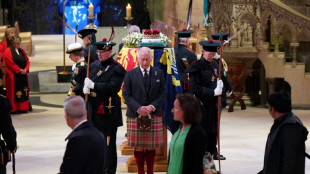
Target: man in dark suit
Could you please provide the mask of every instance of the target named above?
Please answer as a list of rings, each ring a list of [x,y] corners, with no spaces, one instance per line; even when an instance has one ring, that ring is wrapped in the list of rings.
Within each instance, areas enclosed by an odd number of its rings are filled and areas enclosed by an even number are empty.
[[[11,108],[10,102],[9,101],[4,95],[0,94],[0,137],[2,136],[3,137],[7,147],[9,151],[15,153],[17,146],[16,137],[16,133],[12,123],[10,112]],[[4,161],[4,164],[1,164],[2,160],[0,158],[0,174],[5,174],[6,172],[6,164]],[[2,154],[5,155],[4,158],[10,154]]]
[[[105,151],[106,142],[103,134],[94,127],[91,122],[87,121],[86,116],[86,110],[85,103],[83,98],[79,96],[72,96],[65,99],[64,104],[65,118],[68,126],[73,130],[66,139],[68,141],[66,149],[60,169],[61,174],[85,173],[98,174],[104,174]]]
[[[138,67],[130,71],[128,71],[125,77],[123,89],[123,96],[128,107],[127,114],[127,131],[128,145],[135,148],[134,154],[138,168],[138,174],[144,174],[144,161],[147,161],[147,173],[149,174],[153,173],[153,169],[155,156],[155,148],[162,146],[164,142],[162,122],[162,108],[165,98],[166,93],[165,84],[165,80],[163,71],[150,66],[152,59],[152,54],[150,49],[146,47],[141,47],[138,52],[137,56],[139,63]],[[144,119],[141,117],[151,117],[151,126],[146,131],[137,126],[138,119]]]

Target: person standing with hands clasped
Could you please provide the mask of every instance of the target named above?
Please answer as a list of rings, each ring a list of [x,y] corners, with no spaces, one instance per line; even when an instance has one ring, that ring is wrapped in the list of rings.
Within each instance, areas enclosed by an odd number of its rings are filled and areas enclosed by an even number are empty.
[[[305,174],[305,142],[307,139],[308,131],[304,126],[301,121],[291,110],[292,108],[290,95],[286,92],[282,91],[270,94],[268,99],[269,109],[269,113],[274,120],[274,122],[270,130],[267,140],[265,150],[264,163],[263,170],[258,173],[260,174]]]
[[[175,121],[180,121],[181,125],[172,138],[170,142],[169,151],[169,164],[167,174],[203,174],[203,158],[206,150],[207,138],[203,129],[200,124],[201,118],[201,114],[199,101],[191,94],[185,94],[179,93],[176,97],[172,111]]]
[[[192,63],[189,67],[188,71],[190,75],[191,88],[191,92],[200,100],[202,113],[202,119],[201,124],[205,131],[208,138],[207,151],[213,156],[216,152],[217,137],[218,115],[218,111],[217,104],[218,96],[221,96],[223,91],[223,81],[218,79],[218,71],[216,70],[219,68],[213,65],[216,65],[212,63],[215,53],[216,54],[217,50],[220,46],[219,42],[214,42],[213,40],[203,41],[198,43],[203,46],[202,57],[198,60]]]
[[[128,107],[126,115],[127,115],[127,131],[128,145],[135,148],[134,153],[138,169],[138,174],[144,174],[144,166],[145,160],[147,165],[147,174],[154,174],[153,170],[155,159],[155,148],[163,146],[164,140],[162,118],[162,108],[166,95],[165,80],[163,71],[154,67],[150,66],[152,59],[152,53],[150,48],[144,47],[140,47],[137,56],[139,62],[139,66],[127,72],[125,79],[124,78],[123,94],[125,101]]]

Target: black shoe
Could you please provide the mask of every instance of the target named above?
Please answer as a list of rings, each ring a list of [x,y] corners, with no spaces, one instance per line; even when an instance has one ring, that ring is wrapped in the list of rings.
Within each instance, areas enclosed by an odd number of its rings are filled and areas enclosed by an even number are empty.
[[[227,158],[222,155],[220,155],[220,160],[227,160],[225,159]],[[215,160],[219,160],[218,155],[216,155],[216,157],[215,155],[213,159]]]

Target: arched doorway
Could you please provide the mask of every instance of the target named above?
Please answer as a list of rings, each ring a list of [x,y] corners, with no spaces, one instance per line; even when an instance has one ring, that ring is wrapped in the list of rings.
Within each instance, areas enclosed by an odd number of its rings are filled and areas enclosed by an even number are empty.
[[[265,105],[267,102],[267,88],[265,74],[265,69],[262,63],[259,59],[256,59],[253,64],[250,70],[246,70],[248,71],[245,81],[246,89],[246,93],[250,100],[250,102],[252,106]]]

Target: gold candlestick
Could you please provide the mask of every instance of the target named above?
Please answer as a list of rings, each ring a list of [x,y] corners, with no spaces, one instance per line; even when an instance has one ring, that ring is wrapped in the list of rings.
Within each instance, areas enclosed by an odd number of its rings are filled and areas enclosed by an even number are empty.
[[[125,18],[127,22],[127,25],[123,28],[130,28],[131,24],[131,19],[132,21],[133,17],[125,17]]]
[[[97,26],[93,24],[93,20],[94,16],[88,16],[89,22],[89,24],[88,25],[84,27],[84,29],[87,28],[96,29],[97,27]]]

